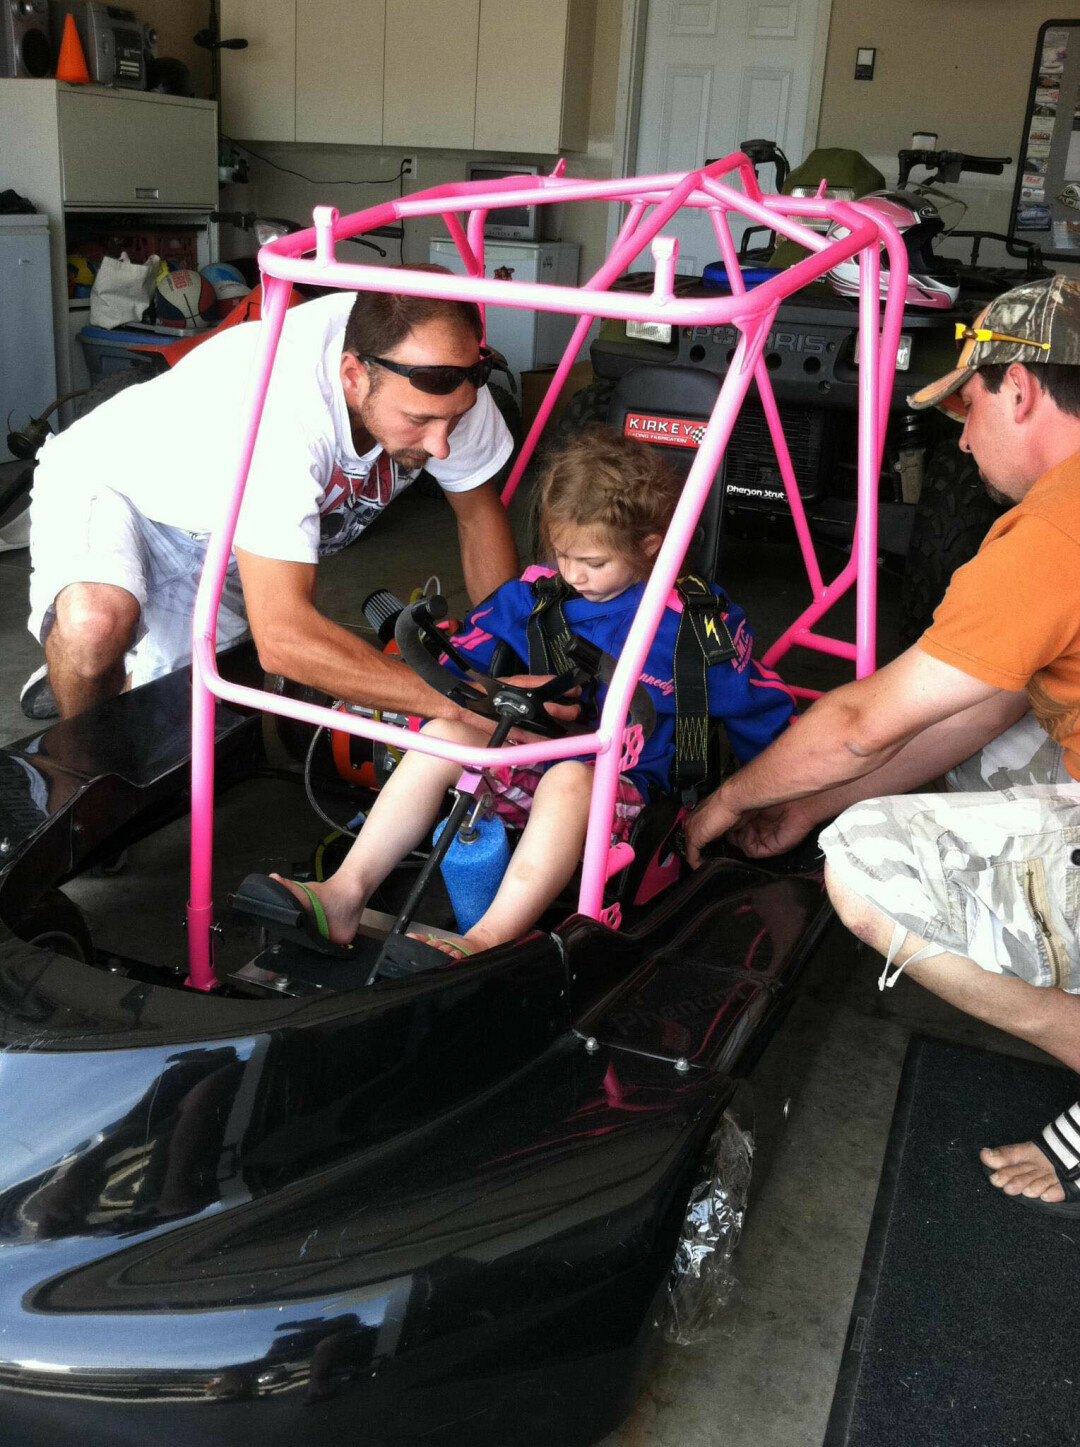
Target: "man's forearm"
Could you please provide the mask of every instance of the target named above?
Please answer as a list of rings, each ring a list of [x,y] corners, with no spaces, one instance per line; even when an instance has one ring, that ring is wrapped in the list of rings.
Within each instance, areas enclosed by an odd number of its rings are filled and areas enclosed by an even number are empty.
[[[876,747],[859,744],[852,711],[836,701],[837,695],[825,695],[764,751],[729,778],[721,789],[725,805],[736,811],[764,808],[806,797],[876,772],[905,745],[903,738]]]
[[[887,761],[858,777],[821,790],[805,798],[802,807],[813,824],[834,818],[850,806],[865,799],[896,795],[917,789],[937,779],[973,755],[1015,723],[1027,712],[1029,701],[1026,694],[1004,692],[929,727],[900,747]]]
[[[474,606],[495,591],[500,585],[518,576],[519,568],[517,551],[506,514],[502,513],[500,522],[487,526],[459,526],[459,541],[466,589],[471,602]]]
[[[400,660],[385,654],[313,609],[305,609],[286,633],[275,637],[271,646],[259,639],[259,629],[253,625],[264,668],[347,701],[425,717],[463,718],[466,712],[425,683]]]

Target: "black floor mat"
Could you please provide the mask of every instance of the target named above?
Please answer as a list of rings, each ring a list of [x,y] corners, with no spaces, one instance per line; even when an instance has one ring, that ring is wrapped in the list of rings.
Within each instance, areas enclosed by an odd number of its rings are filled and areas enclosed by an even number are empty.
[[[1057,1219],[1012,1203],[990,1185],[977,1158],[980,1146],[1027,1140],[1078,1096],[1077,1080],[1066,1071],[937,1040],[914,1038],[908,1050],[857,1294],[823,1447],[1001,1447],[1005,1444],[1060,1444],[1080,1442],[1080,1220]]]

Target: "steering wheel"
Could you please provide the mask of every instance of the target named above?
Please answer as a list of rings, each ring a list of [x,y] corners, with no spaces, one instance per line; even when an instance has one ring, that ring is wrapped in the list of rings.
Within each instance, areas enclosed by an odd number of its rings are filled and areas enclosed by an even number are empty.
[[[502,720],[507,726],[523,727],[543,737],[554,738],[567,734],[567,724],[553,718],[544,707],[550,701],[574,706],[580,700],[566,695],[596,679],[609,683],[617,660],[576,636],[567,650],[576,663],[573,669],[536,686],[512,684],[478,671],[451,641],[447,633],[435,625],[449,613],[445,598],[437,596],[419,600],[401,611],[395,625],[395,638],[402,657],[425,682],[455,703],[485,718]],[[630,701],[629,722],[640,725],[643,739],[648,737],[655,725],[655,710],[647,690],[639,683]],[[443,666],[442,658],[449,658],[467,675],[464,679]]]

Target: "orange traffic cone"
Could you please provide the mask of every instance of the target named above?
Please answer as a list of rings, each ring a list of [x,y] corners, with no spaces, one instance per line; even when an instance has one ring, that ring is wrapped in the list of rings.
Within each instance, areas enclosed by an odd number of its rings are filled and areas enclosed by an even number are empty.
[[[56,79],[74,84],[90,83],[90,77],[73,15],[69,12],[66,16],[57,66]]]

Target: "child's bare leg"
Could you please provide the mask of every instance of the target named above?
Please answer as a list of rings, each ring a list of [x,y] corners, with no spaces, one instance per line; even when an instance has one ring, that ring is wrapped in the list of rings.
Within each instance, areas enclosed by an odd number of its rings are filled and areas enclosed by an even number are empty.
[[[331,941],[341,944],[352,942],[367,900],[396,864],[423,840],[434,824],[447,789],[453,786],[461,772],[461,765],[410,750],[388,779],[343,863],[330,879],[306,886],[319,898],[325,912]],[[488,736],[486,731],[463,722],[432,720],[423,728],[425,733],[465,744],[483,746]],[[274,873],[273,878],[286,885],[307,907],[311,906],[303,890],[296,884]]]
[[[564,761],[552,766],[539,782],[525,829],[494,900],[487,912],[464,937],[469,949],[485,949],[517,937],[532,926],[570,880],[579,861],[587,828],[594,767],[578,761]]]

